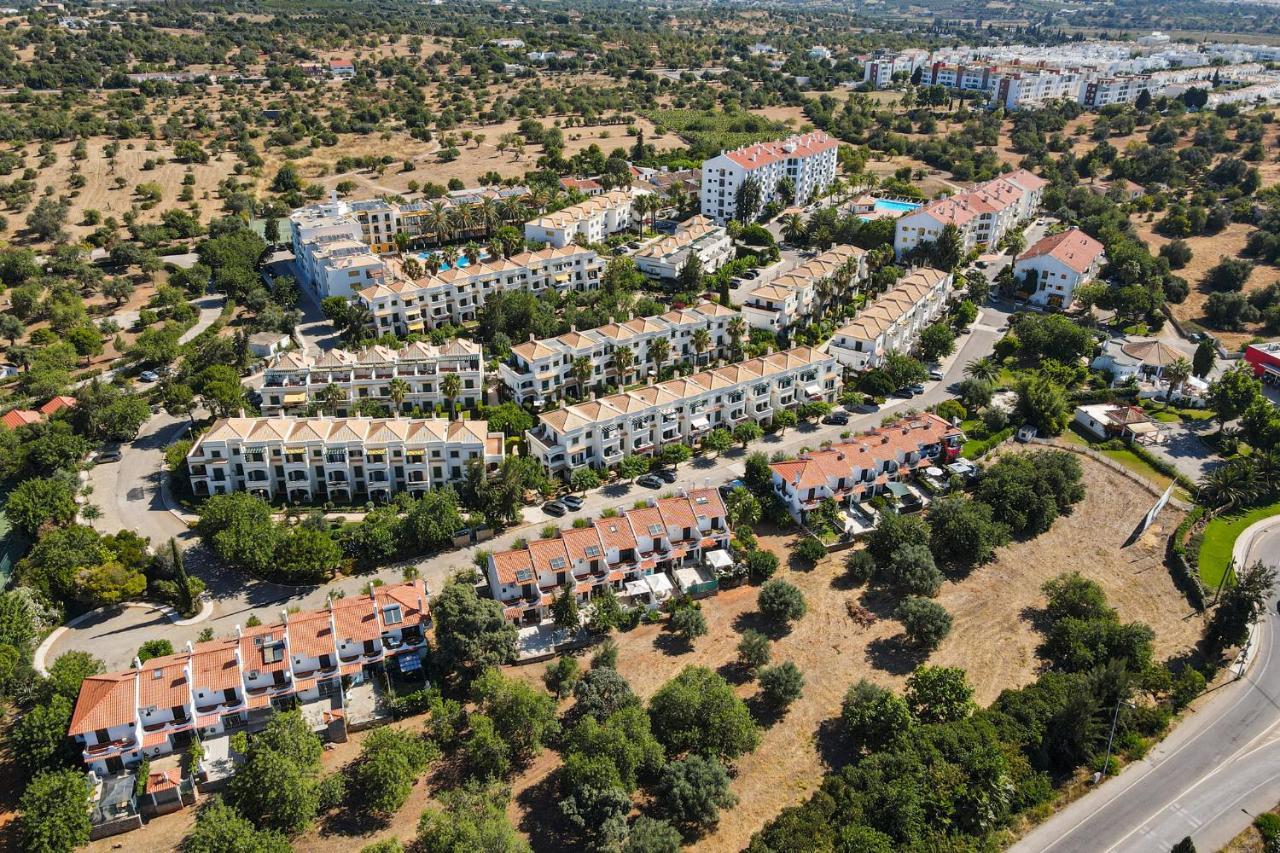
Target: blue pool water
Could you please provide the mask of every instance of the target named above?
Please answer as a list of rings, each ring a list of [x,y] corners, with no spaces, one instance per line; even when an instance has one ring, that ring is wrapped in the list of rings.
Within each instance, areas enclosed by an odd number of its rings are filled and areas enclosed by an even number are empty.
[[[457,258],[456,264],[457,268],[461,269],[470,265],[470,260],[464,255]],[[416,257],[424,263],[435,253],[430,251],[424,251],[418,253]],[[450,269],[452,265],[448,263],[443,263],[440,268],[441,271]],[[481,252],[479,260],[484,261],[488,256],[488,252]]]
[[[917,203],[877,199],[874,206],[874,211],[881,214],[898,213],[904,213],[909,212],[921,207],[921,204]]]

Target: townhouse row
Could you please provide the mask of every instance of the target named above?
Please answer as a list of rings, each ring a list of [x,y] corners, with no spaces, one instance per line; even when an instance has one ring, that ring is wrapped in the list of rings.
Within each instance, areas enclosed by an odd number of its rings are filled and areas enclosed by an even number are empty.
[[[354,352],[336,348],[315,354],[300,350],[278,353],[269,359],[264,370],[261,411],[267,416],[304,411],[315,404],[329,408],[331,414],[344,418],[354,412],[360,403],[370,401],[385,404],[394,412],[407,413],[416,408],[429,411],[440,405],[453,404],[468,408],[483,400],[485,386],[482,346],[460,338],[439,346],[420,341],[409,344],[398,350],[378,345]],[[446,394],[448,376],[457,376],[457,391],[451,399]],[[333,405],[328,399],[330,385],[340,388],[342,399]],[[396,406],[397,388],[404,394]]]
[[[709,552],[727,549],[731,535],[724,506],[716,489],[706,488],[668,498],[650,500],[647,505],[595,520],[587,527],[561,530],[555,538],[532,541],[525,547],[489,555],[486,575],[492,597],[502,604],[505,618],[519,625],[535,625],[550,619],[553,599],[567,590],[583,605],[606,589],[626,594],[631,583],[667,573],[679,576],[684,566],[699,566]]]
[[[776,334],[787,334],[813,317],[826,301],[834,299],[848,299],[867,278],[866,252],[858,247],[842,245],[834,247],[787,273],[751,291],[743,304],[742,313],[747,324],[753,328],[765,329]]]
[[[713,272],[734,258],[733,242],[726,229],[713,223],[701,216],[695,216],[680,225],[675,234],[656,240],[635,253],[633,258],[638,269],[642,272],[660,279],[676,279],[691,257],[696,256],[703,274]]]
[[[957,459],[964,440],[963,432],[932,412],[910,416],[817,451],[806,453],[793,460],[771,463],[772,487],[796,519],[805,524],[809,514],[828,499],[846,503],[866,501],[887,490],[889,483],[900,482],[917,470],[949,463]]]
[[[271,499],[281,498],[291,502],[383,500],[402,490],[414,495],[465,478],[468,464],[477,459],[490,471],[503,462],[504,440],[501,432],[489,432],[486,421],[451,421],[444,419],[277,417],[219,419],[194,442],[186,458],[193,492],[198,497],[244,490]]]
[[[965,252],[976,248],[996,246],[1002,238],[1021,222],[1032,217],[1039,208],[1047,181],[1024,169],[1018,169],[949,197],[937,199],[900,217],[896,224],[894,248],[898,258],[922,245],[936,242],[947,225],[954,225],[960,232]]]
[[[829,352],[844,367],[857,371],[871,370],[882,365],[886,356],[891,352],[906,353],[913,348],[922,330],[945,312],[953,280],[953,275],[931,268],[920,268],[911,272],[857,316],[854,320],[837,331],[829,344]]]
[[[790,180],[792,191],[791,204],[802,205],[822,194],[834,180],[836,175],[838,141],[820,130],[779,141],[763,142],[724,152],[703,162],[700,198],[702,214],[721,225],[738,217],[738,192],[748,180],[754,180],[759,190],[758,204],[752,215],[757,215],[771,202],[778,198],[780,181]]]
[[[519,290],[540,294],[553,290],[560,292],[571,290],[585,291],[598,289],[605,264],[594,251],[573,246],[519,253],[509,258],[481,258],[477,262],[443,270],[436,274],[414,279],[404,273],[404,265],[398,260],[386,259],[384,263],[389,275],[356,292],[354,302],[369,312],[371,329],[378,335],[419,333],[448,324],[457,325],[473,321],[489,295],[497,292]]]
[[[741,313],[708,300],[688,308],[674,310],[661,315],[634,319],[581,332],[574,330],[555,338],[528,341],[514,347],[510,359],[499,365],[499,375],[514,401],[542,406],[547,400],[559,400],[570,390],[583,398],[590,388],[610,380],[624,387],[637,377],[656,377],[659,367],[650,348],[653,341],[663,339],[667,348],[664,365],[689,363],[701,358],[718,359],[728,355],[732,342],[732,326]],[[574,374],[574,361],[585,357],[591,361],[591,374],[584,389]],[[617,355],[622,348],[630,350],[630,365],[624,371]],[[700,354],[697,347],[700,329],[706,332],[707,348]]]
[[[838,390],[841,370],[834,357],[813,348],[799,347],[544,413],[538,425],[526,434],[530,453],[554,474],[585,465],[600,468],[614,465],[626,455],[651,454],[671,443],[693,444],[715,427],[731,428],[742,422],[768,423],[779,413],[806,401],[832,402]]]
[[[636,193],[629,189],[619,189],[599,194],[579,203],[539,217],[526,223],[524,227],[525,239],[532,242],[545,243],[555,248],[562,248],[572,243],[583,244],[600,242],[610,235],[629,229],[641,222],[633,207]]]
[[[420,580],[372,588],[367,593],[331,600],[325,610],[282,614],[280,623],[235,629],[235,638],[188,644],[183,651],[141,662],[135,658],[131,669],[87,677],[81,686],[68,729],[87,767],[100,777],[119,773],[148,759],[183,751],[196,739],[205,742],[241,730],[257,730],[276,712],[301,706],[304,718],[317,730],[344,729],[349,721],[347,696],[376,670],[390,668],[399,673],[420,673],[427,648],[426,632],[430,623],[426,586]]]

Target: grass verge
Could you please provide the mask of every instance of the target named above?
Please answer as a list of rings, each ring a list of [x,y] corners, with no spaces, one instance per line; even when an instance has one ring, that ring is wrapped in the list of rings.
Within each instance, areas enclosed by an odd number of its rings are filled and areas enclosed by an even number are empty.
[[[1214,518],[1204,529],[1198,559],[1200,576],[1207,589],[1216,588],[1221,582],[1232,556],[1235,541],[1243,531],[1256,522],[1280,514],[1280,501],[1247,511]]]

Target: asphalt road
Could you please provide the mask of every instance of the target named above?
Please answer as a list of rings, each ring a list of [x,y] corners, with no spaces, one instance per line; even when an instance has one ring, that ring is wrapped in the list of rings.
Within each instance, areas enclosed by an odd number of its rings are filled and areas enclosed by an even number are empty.
[[[1147,756],[1044,823],[1011,848],[1012,853],[1167,853],[1182,837],[1191,836],[1198,850],[1219,850],[1252,821],[1253,816],[1280,803],[1280,651],[1280,635],[1271,616],[1260,623],[1252,640],[1257,650],[1244,678],[1221,687]],[[1244,562],[1262,561],[1280,569],[1280,527],[1279,523],[1256,538]],[[1268,603],[1267,614],[1274,614],[1279,588]]]

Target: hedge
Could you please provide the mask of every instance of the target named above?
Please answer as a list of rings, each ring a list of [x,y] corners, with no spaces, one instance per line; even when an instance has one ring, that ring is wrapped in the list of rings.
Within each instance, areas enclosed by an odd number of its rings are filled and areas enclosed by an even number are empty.
[[[1205,514],[1206,510],[1197,505],[1180,523],[1169,540],[1166,561],[1176,587],[1186,595],[1190,603],[1199,611],[1203,611],[1205,607],[1205,592],[1199,576],[1198,561],[1198,547],[1190,551],[1185,540],[1190,530]],[[1196,537],[1197,546],[1200,537]]]

